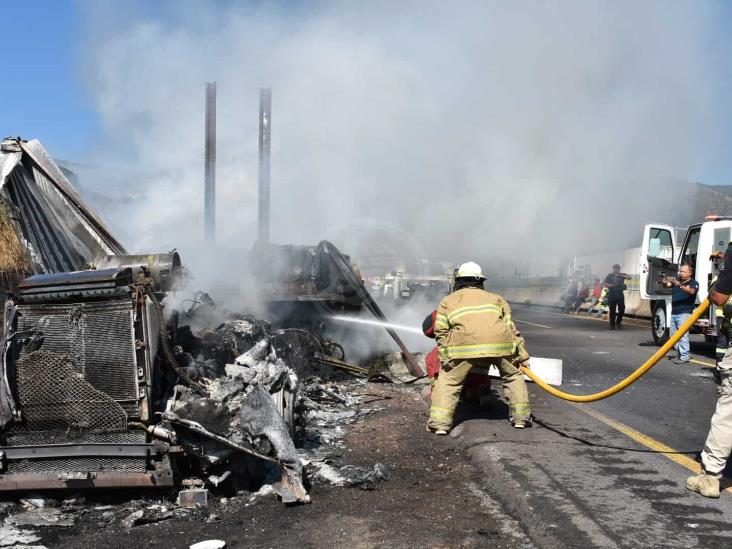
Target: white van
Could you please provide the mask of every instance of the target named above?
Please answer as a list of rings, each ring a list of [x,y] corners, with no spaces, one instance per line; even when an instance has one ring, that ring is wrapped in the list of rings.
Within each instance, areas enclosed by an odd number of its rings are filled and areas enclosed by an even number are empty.
[[[724,265],[723,260],[710,258],[713,254],[720,251],[724,252],[732,239],[732,217],[710,215],[706,217],[704,222],[692,225],[687,229],[680,245],[676,240],[676,230],[670,226],[658,224],[645,225],[641,250],[640,287],[641,298],[650,300],[652,319],[651,326],[654,340],[659,346],[668,339],[671,308],[671,289],[662,287],[661,279],[664,274],[670,277],[677,277],[678,267],[682,264],[688,263],[694,267],[694,278],[699,284],[697,304],[707,298],[710,282]],[[699,319],[690,333],[702,333],[709,340],[716,336],[715,309],[713,305],[704,316]]]

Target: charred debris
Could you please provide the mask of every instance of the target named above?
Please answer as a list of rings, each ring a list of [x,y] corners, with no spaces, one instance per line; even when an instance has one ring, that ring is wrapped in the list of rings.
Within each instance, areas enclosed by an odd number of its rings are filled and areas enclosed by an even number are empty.
[[[349,363],[342,346],[328,339],[325,318],[334,312],[357,311],[364,307],[384,318],[345,255],[327,241],[315,246],[268,246],[253,250],[256,268],[267,273],[268,286],[260,288],[269,311],[266,320],[240,312],[225,311],[204,292],[174,309],[165,300],[185,276],[179,254],[131,255],[84,202],[38,141],[11,139],[0,145],[0,274],[4,294],[3,355],[0,376],[0,492],[19,493],[102,488],[158,488],[177,491],[180,508],[206,505],[207,490],[274,490],[285,503],[309,502],[307,487],[313,480],[371,488],[388,474],[380,464],[365,469],[336,467],[330,459],[343,433],[342,427],[368,411],[341,380],[378,378],[377,372]],[[411,372],[418,377],[422,370],[396,334],[391,332]]]

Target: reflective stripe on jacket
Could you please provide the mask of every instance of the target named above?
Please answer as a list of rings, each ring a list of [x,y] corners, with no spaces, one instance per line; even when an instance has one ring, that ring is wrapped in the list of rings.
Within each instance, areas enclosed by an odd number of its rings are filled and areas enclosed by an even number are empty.
[[[443,299],[439,306],[435,323],[435,334],[440,351],[441,360],[510,356],[516,354],[518,349],[520,355],[528,356],[523,349],[523,341],[513,323],[510,309],[506,301],[500,296],[475,287],[467,287],[454,292]]]

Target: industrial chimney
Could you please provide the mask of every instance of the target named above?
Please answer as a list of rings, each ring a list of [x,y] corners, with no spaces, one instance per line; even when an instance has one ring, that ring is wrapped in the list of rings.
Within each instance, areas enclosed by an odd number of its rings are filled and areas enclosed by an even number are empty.
[[[204,235],[207,242],[215,242],[216,217],[216,179],[215,175],[216,155],[216,82],[206,82],[205,135],[205,176],[204,199]]]
[[[270,167],[271,145],[271,88],[260,88],[259,113],[259,163],[258,188],[259,192],[258,209],[258,246],[260,250],[264,251],[269,243],[270,233]]]

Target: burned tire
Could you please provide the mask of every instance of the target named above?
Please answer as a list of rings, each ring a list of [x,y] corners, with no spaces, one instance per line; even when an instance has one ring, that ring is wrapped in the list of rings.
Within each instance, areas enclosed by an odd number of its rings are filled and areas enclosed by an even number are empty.
[[[654,302],[651,324],[651,328],[654,341],[656,345],[661,346],[669,340],[669,331],[668,327],[665,301]]]
[[[305,435],[305,431],[302,414],[296,409],[297,405],[297,392],[287,387],[284,387],[271,395],[277,405],[277,409],[284,420],[290,435],[296,447],[302,447]]]
[[[291,423],[292,427],[290,431],[294,444],[296,448],[302,448],[305,442],[306,436],[305,419],[302,408],[298,409],[298,399],[296,394],[289,393],[291,394],[291,400],[288,404],[288,415],[291,415]]]

